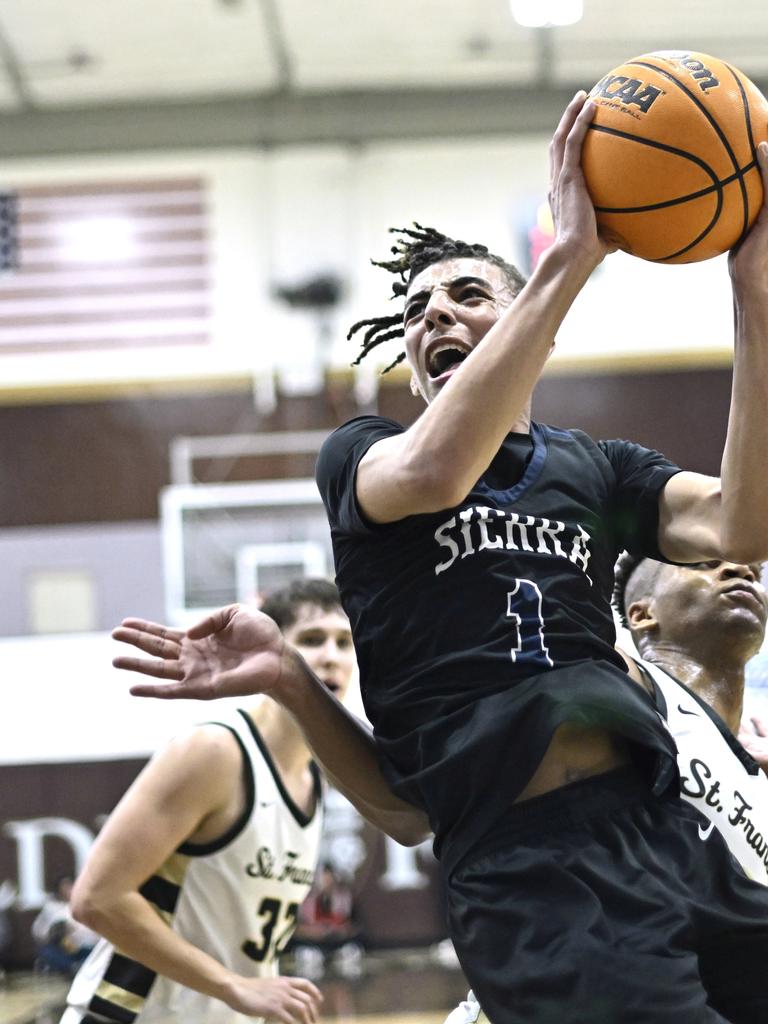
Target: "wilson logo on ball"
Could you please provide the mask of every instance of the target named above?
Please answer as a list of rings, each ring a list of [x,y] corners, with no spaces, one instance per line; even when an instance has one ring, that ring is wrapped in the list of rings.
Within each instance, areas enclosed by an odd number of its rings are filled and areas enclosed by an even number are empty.
[[[670,52],[663,55],[663,51],[656,56],[666,56],[671,60],[677,62],[689,72],[701,91],[706,93],[711,89],[719,86],[720,82],[710,69],[706,67],[700,59],[688,53],[679,53]]]

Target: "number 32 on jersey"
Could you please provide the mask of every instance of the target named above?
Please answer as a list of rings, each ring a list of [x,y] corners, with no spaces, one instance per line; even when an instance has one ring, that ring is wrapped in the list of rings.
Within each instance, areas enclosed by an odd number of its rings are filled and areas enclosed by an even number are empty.
[[[261,934],[258,941],[251,939],[246,940],[241,947],[242,952],[252,960],[262,963],[268,956],[271,958],[282,952],[295,928],[300,904],[292,903],[285,905],[276,899],[265,897],[258,906],[258,916],[263,919]]]
[[[539,666],[542,669],[554,666],[545,641],[542,611],[542,595],[538,586],[531,580],[517,578],[513,589],[507,593],[506,617],[512,627],[512,643],[510,651],[513,662]]]

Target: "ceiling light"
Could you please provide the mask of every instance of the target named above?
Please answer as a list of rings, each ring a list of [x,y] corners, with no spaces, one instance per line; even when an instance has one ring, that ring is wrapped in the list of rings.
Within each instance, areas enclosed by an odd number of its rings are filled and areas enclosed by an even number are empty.
[[[519,24],[525,27],[544,27],[569,25],[578,22],[583,17],[583,0],[510,0],[511,11],[514,18]]]

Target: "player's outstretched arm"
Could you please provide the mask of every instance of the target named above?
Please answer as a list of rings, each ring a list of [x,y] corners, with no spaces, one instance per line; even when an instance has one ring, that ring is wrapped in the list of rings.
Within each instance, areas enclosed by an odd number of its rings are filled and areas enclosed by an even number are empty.
[[[126,619],[112,634],[115,639],[128,643],[152,657],[119,656],[112,662],[118,668],[138,672],[164,681],[133,684],[131,693],[138,696],[207,699],[265,693],[283,705],[297,721],[314,756],[334,784],[370,822],[403,845],[415,845],[431,834],[428,820],[421,811],[393,794],[383,775],[372,734],[362,722],[347,711],[284,638],[272,619],[255,609],[234,605],[221,609],[185,632],[140,619]]]
[[[679,474],[668,482],[661,502],[660,545],[665,555],[676,561],[695,561],[705,558],[725,559],[745,564],[768,559],[768,478],[765,472],[765,453],[768,449],[768,407],[764,398],[768,392],[768,145],[762,142],[758,150],[758,160],[763,180],[765,198],[761,212],[745,239],[729,256],[734,308],[735,336],[733,377],[728,427],[719,480],[690,473]]]
[[[156,912],[140,892],[143,885],[175,851],[181,843],[194,834],[204,820],[229,806],[242,771],[242,754],[228,731],[214,725],[195,729],[174,740],[151,760],[121,801],[98,836],[73,891],[72,910],[75,917],[108,939],[126,956],[183,985],[220,1000],[238,1012],[288,1024],[314,1024],[319,1018],[320,993],[310,981],[296,978],[255,979],[239,976],[174,932]]]

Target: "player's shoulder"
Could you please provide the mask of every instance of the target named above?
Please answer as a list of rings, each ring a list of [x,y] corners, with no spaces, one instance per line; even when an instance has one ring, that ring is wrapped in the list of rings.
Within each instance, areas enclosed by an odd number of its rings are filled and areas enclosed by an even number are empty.
[[[333,430],[324,441],[321,447],[321,457],[324,452],[348,447],[363,439],[373,436],[386,436],[401,432],[405,429],[402,424],[391,418],[377,415],[367,414],[351,418]]]
[[[315,474],[322,493],[328,481],[335,478],[350,461],[356,462],[360,455],[378,440],[403,432],[404,426],[391,418],[374,415],[362,415],[353,418],[338,427],[326,438],[321,446],[316,466]]]
[[[207,814],[227,804],[243,776],[243,753],[233,732],[219,724],[207,723],[184,727],[158,749],[135,781],[128,805],[140,814],[147,808],[157,808],[160,813],[173,813],[173,809],[192,808],[196,813]]]
[[[571,427],[567,428],[548,424],[535,424],[536,429],[542,433],[550,456],[561,454],[568,460],[568,465],[572,468],[574,459],[587,465],[591,464],[597,468],[601,475],[608,478],[612,477],[611,460],[603,447],[604,443],[595,440],[583,430]]]
[[[671,465],[668,459],[659,451],[634,441],[622,438],[612,438],[595,441],[598,448],[613,465],[627,465],[634,466],[640,464],[658,465],[657,464]]]
[[[662,453],[657,450],[636,442],[621,438],[599,440],[595,443],[614,477],[624,485],[640,488],[644,487],[655,494],[666,484],[671,477],[680,471],[678,466]]]
[[[188,778],[206,779],[214,774],[222,781],[239,778],[242,768],[243,748],[234,722],[212,720],[188,726],[176,733],[156,756],[156,760],[167,766],[178,765]]]
[[[548,423],[537,423],[532,424],[535,430],[540,431],[550,446],[561,444],[575,446],[590,451],[599,448],[599,443],[583,430],[573,427],[564,427]]]

